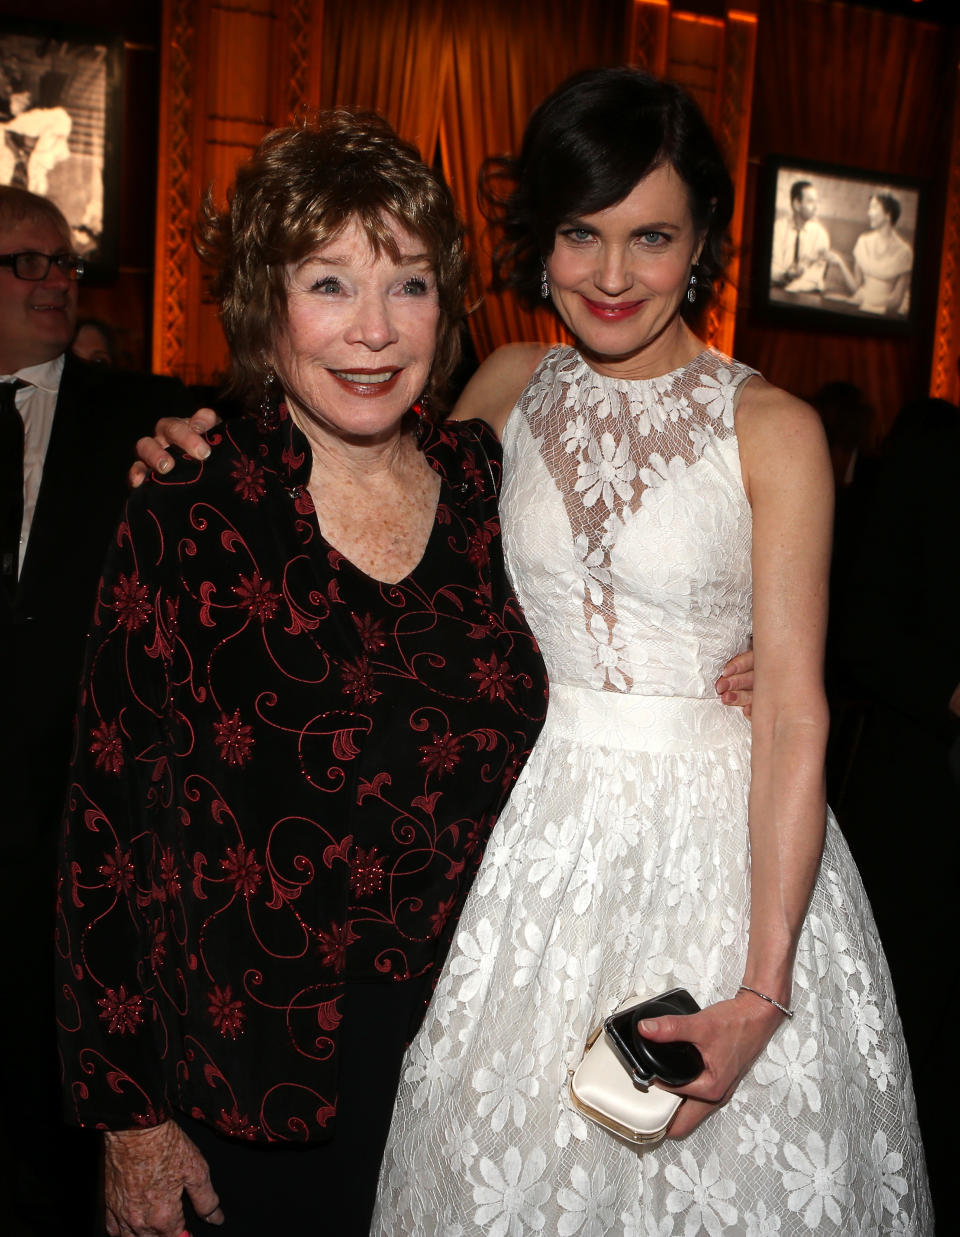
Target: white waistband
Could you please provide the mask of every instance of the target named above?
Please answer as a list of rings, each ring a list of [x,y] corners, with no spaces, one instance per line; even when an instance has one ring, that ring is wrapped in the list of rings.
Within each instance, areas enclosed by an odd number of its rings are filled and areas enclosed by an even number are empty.
[[[738,747],[749,744],[750,724],[744,717],[741,709],[723,705],[718,699],[643,695],[603,691],[552,683],[545,732],[574,743],[662,753],[682,753],[696,749]]]

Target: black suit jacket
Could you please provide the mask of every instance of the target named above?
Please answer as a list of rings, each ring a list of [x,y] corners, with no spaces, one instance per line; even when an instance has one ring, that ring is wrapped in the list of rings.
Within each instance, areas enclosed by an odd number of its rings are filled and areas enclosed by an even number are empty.
[[[105,551],[116,524],[126,490],[126,476],[137,438],[150,432],[159,415],[186,415],[194,409],[183,385],[175,379],[110,370],[86,364],[67,355],[25,559],[15,596],[0,595],[0,723],[4,732],[0,750],[0,859],[53,852],[69,759],[72,728],[85,639]]]

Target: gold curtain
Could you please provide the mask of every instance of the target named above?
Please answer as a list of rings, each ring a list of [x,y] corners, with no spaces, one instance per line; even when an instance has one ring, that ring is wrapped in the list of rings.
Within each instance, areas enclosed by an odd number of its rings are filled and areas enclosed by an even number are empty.
[[[320,107],[356,106],[374,110],[386,117],[401,136],[415,144],[429,163],[436,150],[441,117],[443,84],[448,76],[451,54],[448,0],[342,0],[324,5],[323,66]]]
[[[560,82],[579,69],[626,60],[627,6],[623,2],[586,6],[578,0],[494,0],[481,4],[450,3],[452,61],[444,89],[440,138],[443,167],[460,212],[469,227],[478,274],[477,295],[480,304],[470,318],[470,330],[478,357],[483,360],[493,349],[508,341],[529,340],[556,341],[564,336],[558,322],[549,311],[525,312],[512,294],[479,294],[489,281],[491,245],[477,201],[477,175],[486,156],[517,152],[529,113]]]

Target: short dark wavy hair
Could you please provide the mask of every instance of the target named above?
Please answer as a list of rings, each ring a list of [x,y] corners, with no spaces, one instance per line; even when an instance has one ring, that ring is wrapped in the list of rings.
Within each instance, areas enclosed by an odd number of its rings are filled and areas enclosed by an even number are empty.
[[[696,103],[678,86],[627,66],[584,71],[571,77],[538,106],[528,122],[519,157],[490,158],[481,169],[480,201],[495,234],[492,288],[514,290],[530,307],[540,304],[541,261],[553,251],[557,227],[566,220],[603,210],[623,200],[641,179],[660,166],[671,165],[688,187],[694,225],[706,235],[697,270],[700,288],[708,289],[719,277],[726,263],[729,243],[727,232],[733,209],[733,185],[717,143]]]
[[[467,279],[464,231],[456,215],[451,193],[440,177],[424,163],[415,147],[399,138],[387,122],[375,113],[342,109],[318,113],[301,126],[278,129],[266,135],[247,162],[238,168],[225,211],[218,211],[208,190],[197,227],[197,252],[215,268],[212,286],[231,353],[230,389],[250,404],[259,400],[270,368],[268,359],[277,326],[287,320],[286,268],[330,241],[356,219],[377,255],[400,256],[389,225],[394,221],[422,241],[436,276],[440,311],[436,352],[426,391],[432,411],[443,409],[446,390],[460,357]]]

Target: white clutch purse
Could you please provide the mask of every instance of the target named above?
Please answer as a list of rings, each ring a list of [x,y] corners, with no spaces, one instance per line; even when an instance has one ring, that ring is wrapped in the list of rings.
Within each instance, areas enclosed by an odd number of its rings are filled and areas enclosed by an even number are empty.
[[[587,1041],[583,1058],[570,1077],[570,1098],[577,1110],[607,1131],[637,1146],[648,1146],[659,1142],[664,1136],[677,1110],[684,1101],[682,1097],[662,1089],[653,1083],[644,1088],[636,1085],[624,1065],[611,1048],[602,1025],[592,1032]],[[643,998],[635,996],[623,1003],[617,1012],[635,1005]]]

